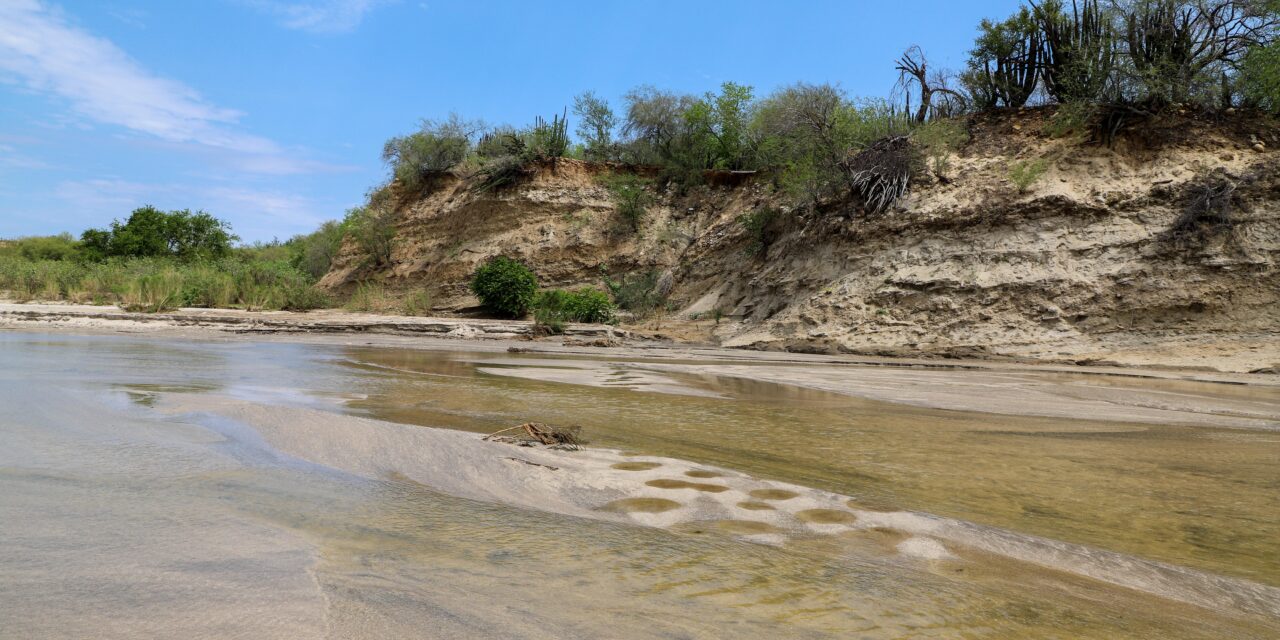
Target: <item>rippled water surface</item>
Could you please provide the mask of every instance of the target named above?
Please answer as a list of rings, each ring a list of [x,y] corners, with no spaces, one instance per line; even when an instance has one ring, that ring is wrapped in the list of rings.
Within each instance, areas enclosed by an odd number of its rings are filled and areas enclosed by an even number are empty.
[[[894,553],[900,535],[890,530],[797,539],[778,547],[747,543],[713,526],[679,527],[671,531],[559,516],[449,497],[396,476],[359,477],[273,452],[248,427],[165,416],[150,407],[164,393],[217,393],[255,402],[303,406],[415,424],[488,432],[527,420],[581,425],[593,445],[684,458],[847,494],[866,507],[930,512],[1272,585],[1280,584],[1280,435],[1274,432],[1033,419],[909,408],[739,379],[681,377],[677,382],[704,395],[647,394],[626,388],[634,373],[620,365],[614,385],[592,387],[519,378],[481,370],[516,366],[507,355],[270,344],[211,343],[0,334],[0,637],[213,637],[776,638],[1272,637],[1280,628],[1270,617],[1203,609],[976,552],[956,561],[929,562]],[[816,522],[839,514],[812,513]]]

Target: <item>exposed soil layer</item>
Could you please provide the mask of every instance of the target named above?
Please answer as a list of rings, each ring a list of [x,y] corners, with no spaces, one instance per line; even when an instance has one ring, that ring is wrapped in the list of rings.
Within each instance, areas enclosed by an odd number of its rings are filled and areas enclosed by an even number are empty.
[[[668,295],[670,312],[629,328],[650,335],[754,349],[895,356],[1008,357],[1070,362],[1213,368],[1234,371],[1269,370],[1280,366],[1280,153],[1280,135],[1274,122],[1246,112],[1216,119],[1173,111],[1125,132],[1111,148],[1050,137],[1045,130],[1051,111],[1044,109],[979,116],[967,122],[971,140],[951,161],[946,180],[917,178],[908,196],[883,213],[869,214],[854,201],[824,203],[815,209],[788,209],[771,176],[740,177],[681,193],[659,192],[638,233],[622,232],[608,190],[596,179],[611,168],[567,160],[541,169],[524,182],[499,192],[476,192],[464,178],[445,178],[425,196],[399,197],[396,247],[390,267],[373,274],[348,246],[322,284],[338,291],[371,274],[380,277],[394,290],[429,289],[439,313],[470,314],[477,308],[466,282],[478,263],[502,253],[530,264],[544,286],[599,286],[603,276],[654,274]],[[1233,189],[1227,225],[1202,225],[1189,212],[1206,189],[1229,184]],[[754,252],[740,215],[765,206],[783,209],[761,252]],[[1011,163],[1043,161],[1047,170],[1022,194],[1008,178]]]

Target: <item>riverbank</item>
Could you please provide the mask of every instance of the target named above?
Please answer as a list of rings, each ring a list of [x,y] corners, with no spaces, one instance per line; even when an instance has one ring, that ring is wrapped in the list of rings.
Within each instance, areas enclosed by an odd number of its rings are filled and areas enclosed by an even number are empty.
[[[568,324],[564,335],[535,338],[531,321],[384,316],[336,311],[297,312],[184,309],[169,313],[134,313],[107,306],[0,303],[0,331],[61,332],[89,335],[139,335],[198,340],[263,341],[436,350],[543,354],[555,358],[585,358],[541,368],[522,367],[517,375],[574,384],[603,384],[610,358],[652,360],[645,364],[628,363],[629,369],[647,369],[649,376],[673,375],[738,377],[928,408],[1047,417],[1263,429],[1280,429],[1280,374],[1158,366],[1084,365],[1036,360],[838,355],[731,349],[660,339],[606,325]],[[685,388],[670,381],[633,385],[636,389],[661,392]],[[1165,389],[1125,384],[1125,380],[1164,380]],[[1233,397],[1221,397],[1222,383],[1250,390]],[[1259,348],[1257,352],[1280,351],[1279,339]],[[1056,380],[1044,374],[1081,374]],[[1196,388],[1210,382],[1214,388]]]

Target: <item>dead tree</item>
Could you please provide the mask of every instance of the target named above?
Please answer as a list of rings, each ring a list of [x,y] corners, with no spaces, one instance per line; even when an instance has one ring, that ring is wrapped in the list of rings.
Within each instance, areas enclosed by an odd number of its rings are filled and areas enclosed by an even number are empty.
[[[945,86],[945,77],[938,73],[929,74],[927,59],[920,47],[912,45],[899,59],[895,67],[900,73],[898,84],[908,97],[908,105],[911,92],[917,87],[920,94],[920,103],[913,120],[918,123],[924,123],[935,111],[934,102],[935,95],[945,95],[952,102],[965,103],[965,96]]]

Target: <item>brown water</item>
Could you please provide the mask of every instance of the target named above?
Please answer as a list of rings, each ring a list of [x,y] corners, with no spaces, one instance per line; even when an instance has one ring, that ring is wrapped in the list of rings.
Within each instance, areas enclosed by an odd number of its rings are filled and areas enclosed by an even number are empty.
[[[741,542],[734,537],[764,532],[759,523],[730,520],[652,529],[547,514],[453,498],[404,480],[357,477],[272,452],[247,428],[211,416],[167,417],[148,407],[163,394],[212,392],[258,402],[364,413],[404,422],[490,432],[526,420],[582,425],[592,444],[684,458],[847,493],[861,505],[938,513],[1276,585],[1278,436],[1272,433],[1037,420],[921,410],[732,379],[685,381],[722,397],[674,396],[481,374],[471,360],[490,356],[282,345],[212,344],[0,334],[0,638],[150,637],[841,638],[1265,638],[1280,631],[1278,620],[1195,607],[976,552],[956,561],[924,562],[895,552],[905,536],[890,529],[796,539],[778,548]],[[839,510],[812,510],[803,516],[819,523],[848,518]],[[612,509],[661,512],[661,502],[628,502]],[[790,496],[771,494],[751,497],[763,509]],[[716,486],[716,477],[692,474],[679,482]]]

